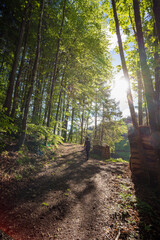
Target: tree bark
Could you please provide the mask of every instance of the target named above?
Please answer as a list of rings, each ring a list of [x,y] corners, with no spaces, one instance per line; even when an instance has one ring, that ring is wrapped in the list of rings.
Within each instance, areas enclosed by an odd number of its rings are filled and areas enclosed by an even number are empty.
[[[21,78],[22,72],[24,65],[25,56],[26,52],[27,42],[29,34],[30,25],[31,19],[31,10],[30,8],[29,19],[27,25],[27,29],[25,39],[23,52],[20,66],[16,82],[15,87],[14,95],[13,100],[13,104],[12,108],[11,117],[15,118],[13,117],[15,117],[15,113],[17,105],[17,100],[19,88],[19,86]]]
[[[68,142],[70,139],[72,143],[73,133],[73,129],[74,115],[74,111],[75,111],[74,107],[72,107],[72,111],[71,124],[70,133],[69,131]]]
[[[39,109],[39,123],[41,120],[42,109],[43,99],[44,94],[45,90],[46,82],[44,79],[41,93],[41,97]],[[45,79],[49,78],[48,77],[48,73],[46,77]]]
[[[54,135],[56,131],[57,124],[59,113],[60,106],[62,93],[63,91],[62,86],[63,88],[63,84],[64,74],[63,74],[61,82],[60,90],[58,103],[57,108],[55,120],[56,122],[55,121],[54,131]]]
[[[68,141],[67,140],[67,130],[68,124],[69,114],[68,116],[69,108],[69,100],[68,98],[67,103],[66,110],[64,124],[64,128],[63,132],[64,142]]]
[[[143,34],[142,29],[141,19],[140,14],[139,4],[139,0],[133,0],[134,13],[136,26],[137,31],[138,47],[140,59],[141,69],[144,83],[144,87],[145,93],[148,109],[150,126],[153,131],[158,129],[157,128],[156,110],[154,102],[155,100],[153,86],[149,68],[147,64],[147,59],[145,50]]]
[[[83,132],[84,118],[84,109],[82,110],[81,121],[81,140],[80,144],[83,144]]]
[[[23,118],[22,123],[22,131],[19,142],[19,148],[23,143],[24,145],[26,130],[26,126],[28,114],[30,102],[33,90],[35,78],[37,71],[39,61],[40,53],[41,34],[42,22],[43,16],[44,4],[44,0],[42,0],[41,4],[39,20],[38,30],[37,37],[37,43],[36,54],[34,64],[32,71],[32,73],[30,85],[28,92],[27,98],[26,101],[25,109]]]
[[[21,48],[24,34],[25,30],[26,16],[27,11],[27,7],[25,7],[24,12],[24,14],[22,20],[19,34],[18,41],[14,57],[12,68],[9,78],[9,82],[7,91],[6,96],[6,98],[3,106],[6,110],[6,113],[9,114],[11,109],[12,99],[13,90],[14,86],[15,78],[16,73],[19,59],[20,53]]]
[[[154,34],[156,38],[155,43],[154,41],[155,45],[154,61],[155,63],[155,97],[156,101],[157,115],[158,128],[160,131],[160,57],[158,49],[159,49],[157,35],[155,30],[156,30],[154,26]]]
[[[60,43],[61,41],[61,37],[63,29],[64,22],[65,18],[65,12],[66,4],[66,0],[64,0],[63,12],[62,16],[62,20],[59,34],[57,44],[57,49],[55,59],[53,74],[52,81],[50,96],[48,108],[47,126],[48,127],[49,127],[50,121],[51,112],[52,106],[52,100],[54,87],[56,80],[57,66],[59,54]]]
[[[116,25],[116,30],[118,41],[120,54],[122,65],[124,76],[125,78],[128,82],[129,87],[128,88],[127,95],[128,103],[130,110],[132,120],[135,131],[136,132],[137,140],[138,151],[141,157],[141,159],[144,169],[144,177],[146,180],[146,182],[149,182],[149,177],[146,165],[146,155],[144,150],[143,147],[140,135],[140,132],[139,132],[137,119],[133,103],[132,93],[131,95],[130,81],[125,59],[123,49],[121,37],[119,27],[119,23],[116,10],[115,1],[116,0],[112,0],[113,11],[114,13],[114,17]]]
[[[138,88],[138,113],[139,125],[142,125],[143,123],[143,115],[142,100],[142,83],[141,74],[140,70],[137,70],[137,74]]]
[[[120,34],[119,23],[116,9],[115,0],[112,0],[112,4],[113,8],[115,22],[116,28],[116,32],[118,40],[120,56],[121,58],[122,67],[125,79],[127,80],[128,84],[127,98],[130,111],[133,124],[133,125],[136,129],[138,128],[138,124],[136,115],[133,103],[133,100],[130,85],[130,81],[125,59],[124,54],[122,43],[121,35]]]
[[[156,25],[157,34],[159,43],[160,43],[160,1],[158,0],[153,0],[153,10],[155,19]]]
[[[43,125],[46,125],[48,110],[48,104],[49,100],[48,97],[50,92],[50,88],[52,79],[52,75],[50,75],[49,78],[47,85],[47,88],[45,102],[45,109],[44,113],[45,111],[43,121]]]
[[[95,110],[95,131],[94,138],[96,142],[97,140],[97,111],[98,113],[97,104],[97,96],[96,97]],[[95,94],[97,95],[97,93]]]

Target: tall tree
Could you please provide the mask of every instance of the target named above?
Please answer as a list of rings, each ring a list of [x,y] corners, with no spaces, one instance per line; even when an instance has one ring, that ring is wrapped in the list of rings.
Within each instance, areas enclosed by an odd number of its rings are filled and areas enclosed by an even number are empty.
[[[141,20],[139,4],[139,0],[133,0],[134,11],[136,27],[137,31],[138,47],[140,59],[140,61],[142,73],[144,83],[145,93],[147,104],[148,108],[149,118],[150,125],[152,130],[157,130],[158,126],[157,120],[155,103],[155,99],[152,81],[150,72],[149,68],[147,64],[147,56],[146,56],[144,40],[143,36]]]
[[[50,94],[48,109],[47,125],[49,127],[50,122],[50,118],[52,105],[52,99],[54,87],[56,79],[57,68],[59,53],[60,47],[61,37],[63,29],[63,27],[65,19],[66,2],[66,0],[64,0],[63,9],[62,15],[62,19],[59,33],[57,43],[57,49],[55,58],[54,67],[52,81],[51,89]]]
[[[18,40],[18,41],[14,57],[12,68],[9,78],[8,89],[7,88],[6,98],[4,104],[4,108],[6,108],[6,113],[9,114],[11,109],[12,100],[12,96],[14,87],[15,78],[18,64],[20,53],[21,48],[22,46],[23,38],[25,30],[25,27],[27,15],[27,11],[29,4],[29,2],[28,1],[24,9],[24,15],[23,13],[20,29]]]
[[[37,36],[37,43],[35,59],[33,67],[32,72],[31,78],[30,85],[27,96],[25,107],[24,114],[22,122],[22,131],[19,142],[19,146],[20,146],[25,143],[24,142],[26,133],[26,126],[28,114],[30,102],[33,90],[35,79],[37,71],[38,65],[40,54],[41,35],[41,33],[42,23],[44,7],[44,1],[46,0],[42,0],[41,3],[39,19],[38,29]]]
[[[20,82],[23,69],[25,60],[26,50],[27,46],[27,42],[29,34],[30,25],[31,19],[31,12],[32,8],[30,6],[30,10],[29,12],[27,25],[26,30],[27,28],[25,38],[23,51],[22,56],[20,67],[18,73],[16,82],[15,87],[13,99],[13,104],[12,108],[11,117],[15,117],[16,108],[17,104],[17,99],[18,95],[19,87]]]
[[[131,93],[130,82],[128,71],[126,64],[122,43],[122,41],[120,33],[119,23],[116,9],[115,0],[112,0],[112,4],[113,8],[115,22],[116,28],[116,32],[118,40],[120,56],[121,58],[122,65],[124,76],[128,83],[128,87],[127,96],[128,103],[130,110],[131,115],[133,124],[136,129],[138,126],[136,115],[133,103],[133,98]]]
[[[159,16],[160,12],[160,1],[158,0],[153,0],[153,10],[155,18],[156,25],[156,29],[159,43],[160,43],[160,14]]]

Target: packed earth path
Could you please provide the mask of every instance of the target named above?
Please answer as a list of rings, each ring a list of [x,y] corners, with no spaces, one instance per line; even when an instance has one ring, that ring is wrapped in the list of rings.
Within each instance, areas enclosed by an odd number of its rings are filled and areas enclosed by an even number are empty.
[[[0,219],[1,239],[5,239],[26,240],[30,239],[35,240],[47,240],[51,239],[64,240],[76,240],[129,239],[138,239],[138,215],[136,210],[132,208],[135,202],[134,189],[133,184],[130,178],[129,167],[127,162],[117,162],[94,159],[92,155],[87,161],[83,146],[66,143],[59,146],[58,150],[47,159],[40,158],[35,160],[34,164],[41,164],[41,167],[28,176],[24,174],[21,178],[2,177],[1,186],[1,194]],[[124,194],[127,194],[134,199],[127,200]],[[128,200],[130,205],[126,211],[126,206]],[[12,175],[10,169],[10,176]]]

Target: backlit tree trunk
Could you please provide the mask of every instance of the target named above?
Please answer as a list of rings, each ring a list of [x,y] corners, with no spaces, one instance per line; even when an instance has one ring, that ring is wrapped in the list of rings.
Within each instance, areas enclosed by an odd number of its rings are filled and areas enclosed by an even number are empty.
[[[155,102],[153,87],[152,81],[149,68],[147,64],[147,59],[145,50],[143,34],[142,29],[141,19],[139,5],[139,0],[133,0],[134,11],[136,27],[137,31],[138,47],[140,59],[141,69],[143,78],[145,94],[146,98],[149,116],[149,120],[150,124],[152,130],[156,130],[157,128],[156,110],[154,100]]]
[[[143,115],[142,100],[142,83],[141,74],[140,70],[137,70],[137,74],[138,88],[138,113],[139,125],[142,125],[143,123]]]
[[[118,40],[119,50],[121,59],[122,67],[125,79],[127,80],[129,87],[128,85],[127,98],[129,107],[133,124],[134,127],[137,128],[138,128],[137,118],[136,115],[133,103],[133,99],[132,97],[130,85],[130,81],[125,59],[124,54],[122,43],[122,41],[120,33],[119,24],[116,8],[115,2],[116,1],[112,0],[112,4],[113,8],[115,22],[116,28],[116,32]]]
[[[160,0],[153,0],[153,10],[155,18],[156,26],[157,34],[159,42],[160,44]]]
[[[129,85],[127,93],[128,104],[130,109],[131,116],[134,128],[135,128],[136,132],[137,139],[136,139],[138,150],[139,155],[140,157],[140,161],[142,161],[143,169],[144,173],[144,177],[147,183],[148,181],[149,183],[149,177],[146,164],[146,155],[143,147],[142,142],[139,131],[138,126],[137,118],[136,115],[133,103],[133,100],[131,92],[129,75],[128,72],[124,55],[122,43],[119,26],[119,23],[117,15],[115,2],[116,1],[112,0],[112,4],[113,8],[115,22],[116,26],[116,30],[118,41],[120,54],[122,65],[122,67],[125,79],[128,81],[128,85]]]

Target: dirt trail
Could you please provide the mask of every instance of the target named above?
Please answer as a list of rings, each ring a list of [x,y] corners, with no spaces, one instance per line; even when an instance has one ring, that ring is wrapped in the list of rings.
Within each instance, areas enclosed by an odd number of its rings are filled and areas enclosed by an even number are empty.
[[[31,179],[23,179],[20,181],[4,182],[2,186],[1,201],[1,214],[0,229],[6,232],[16,240],[26,240],[30,239],[35,240],[47,239],[68,240],[90,240],[115,239],[120,228],[118,224],[119,220],[116,216],[119,211],[120,201],[121,184],[125,184],[131,188],[133,187],[127,175],[128,167],[128,163],[117,163],[100,161],[90,158],[87,162],[85,158],[83,147],[79,145],[65,144],[60,146],[55,157],[51,157],[50,161],[46,162],[38,173]],[[130,239],[132,238],[119,238],[122,239]],[[137,239],[135,237],[131,239]]]

